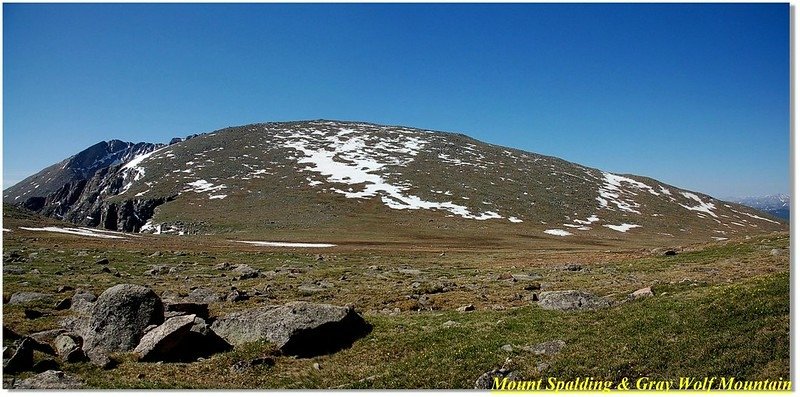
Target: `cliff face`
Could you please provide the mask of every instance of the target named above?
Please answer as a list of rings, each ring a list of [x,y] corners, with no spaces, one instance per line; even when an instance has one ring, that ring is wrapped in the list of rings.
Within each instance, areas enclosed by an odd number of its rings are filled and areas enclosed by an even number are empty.
[[[14,185],[6,189],[3,194],[5,202],[20,204],[31,200],[31,205],[43,198],[54,194],[68,184],[74,186],[82,180],[89,180],[99,171],[112,166],[126,163],[137,157],[151,152],[165,146],[161,144],[157,144],[142,142],[138,143],[126,142],[118,140],[111,140],[97,143],[70,157],[50,166]]]

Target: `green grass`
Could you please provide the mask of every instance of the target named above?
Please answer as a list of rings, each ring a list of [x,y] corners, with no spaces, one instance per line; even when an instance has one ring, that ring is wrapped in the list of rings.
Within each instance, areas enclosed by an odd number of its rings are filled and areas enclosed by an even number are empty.
[[[514,369],[526,379],[553,376],[566,379],[578,376],[617,381],[623,377],[647,376],[660,379],[674,379],[681,376],[733,376],[743,379],[787,378],[789,374],[789,336],[788,273],[784,272],[730,285],[702,287],[676,295],[644,299],[604,310],[566,313],[547,311],[531,306],[505,311],[403,313],[396,316],[368,314],[367,319],[374,327],[373,332],[349,349],[331,355],[308,359],[278,357],[275,367],[254,368],[240,375],[227,371],[234,362],[275,354],[270,345],[252,344],[198,363],[184,364],[156,364],[125,361],[116,369],[102,372],[86,364],[69,365],[65,368],[85,379],[90,387],[109,388],[470,388],[481,373],[501,365],[510,357]],[[557,356],[539,357],[520,350],[509,353],[499,350],[502,345],[530,345],[553,339],[562,339],[568,344]],[[551,366],[541,374],[536,371],[536,365],[545,360]],[[460,324],[449,328],[441,325],[450,320]],[[314,362],[321,363],[321,371],[311,367]]]
[[[309,359],[277,356],[270,345],[256,343],[194,363],[138,363],[123,353],[119,367],[105,372],[87,364],[66,364],[61,367],[96,388],[472,388],[478,376],[511,360],[511,367],[524,378],[592,376],[605,381],[644,375],[660,379],[684,376],[735,376],[744,380],[789,377],[789,252],[774,257],[769,250],[789,247],[788,234],[783,234],[687,247],[675,257],[665,257],[645,249],[616,248],[578,249],[462,249],[458,247],[425,249],[372,246],[344,247],[328,250],[256,249],[200,236],[178,239],[168,236],[149,236],[118,242],[16,230],[4,239],[4,252],[19,251],[28,261],[8,264],[21,267],[25,274],[3,276],[3,292],[6,296],[19,291],[53,292],[53,298],[28,305],[47,314],[38,320],[25,320],[22,306],[3,305],[3,324],[22,334],[54,328],[70,311],[53,311],[52,304],[73,293],[54,293],[60,284],[87,289],[97,294],[109,287],[124,282],[151,286],[158,293],[187,293],[192,285],[221,292],[270,288],[272,295],[237,303],[221,302],[210,305],[212,317],[260,305],[300,300],[339,304],[354,303],[374,329],[371,333],[344,351]],[[539,274],[542,290],[583,289],[620,301],[635,289],[652,285],[655,296],[592,312],[548,312],[523,299],[527,282],[512,282],[504,274]],[[555,339],[563,339],[568,345],[556,356],[540,357],[516,348],[511,354],[500,349],[504,345],[525,346]],[[218,262],[246,263],[270,276],[234,281],[230,272],[213,269]],[[415,311],[414,282],[429,293],[438,282],[449,286],[446,292],[429,294],[435,311]],[[255,367],[238,374],[228,370],[235,362],[273,355],[276,365]],[[153,265],[175,266],[178,272],[154,277],[143,273]],[[304,294],[297,287],[324,281],[334,285],[321,292]],[[562,270],[564,263],[580,262],[585,270],[575,272]],[[109,258],[112,273],[101,272],[96,259]],[[478,310],[467,313],[455,312],[456,307],[474,303]],[[544,361],[550,366],[540,373],[536,367]],[[442,326],[450,320],[460,323],[452,328]],[[403,272],[397,269],[415,269],[419,274]],[[400,314],[387,314],[397,308]]]

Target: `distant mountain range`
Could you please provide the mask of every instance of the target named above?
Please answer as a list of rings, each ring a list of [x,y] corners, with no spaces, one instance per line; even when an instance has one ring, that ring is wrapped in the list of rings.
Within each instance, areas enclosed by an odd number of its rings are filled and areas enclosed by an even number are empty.
[[[790,220],[790,196],[785,194],[776,194],[778,195],[773,195],[757,197],[736,198],[729,200],[762,211],[781,219]]]
[[[246,125],[175,140],[169,144],[101,142],[4,190],[4,199],[43,214],[85,226],[156,233],[290,236],[316,240],[341,239],[372,240],[401,238],[411,236],[434,239],[443,236],[488,239],[505,238],[609,240],[658,239],[714,241],[739,235],[788,230],[788,224],[765,213],[639,176],[614,174],[552,157],[484,143],[464,135],[366,123],[319,120]]]

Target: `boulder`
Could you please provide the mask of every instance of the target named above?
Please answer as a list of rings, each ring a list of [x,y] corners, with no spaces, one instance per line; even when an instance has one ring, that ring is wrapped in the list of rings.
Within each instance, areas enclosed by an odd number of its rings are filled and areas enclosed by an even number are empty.
[[[205,320],[199,317],[195,317],[194,323],[189,332],[184,339],[184,344],[190,348],[181,352],[182,360],[195,360],[202,357],[207,357],[217,353],[230,350],[233,347],[211,330]]]
[[[239,275],[239,279],[257,278],[259,276],[259,272],[248,265],[244,264],[240,264],[235,267],[232,271]]]
[[[224,296],[206,288],[195,288],[188,294],[187,299],[188,301],[202,303],[209,303],[222,301],[225,299]]]
[[[35,342],[29,338],[24,338],[19,344],[14,352],[8,360],[4,360],[3,367],[3,373],[16,373],[30,370],[34,364],[33,359],[33,345]]]
[[[138,345],[133,350],[139,357],[139,361],[173,361],[177,358],[180,358],[178,348],[182,341],[193,326],[196,317],[194,314],[178,316],[169,318],[163,323],[144,335]]]
[[[81,347],[81,338],[76,335],[65,333],[55,338],[53,344],[58,355],[64,362],[77,362],[85,359],[85,355]]]
[[[22,304],[49,298],[53,295],[43,293],[35,292],[18,292],[13,294],[12,294],[8,302],[9,305]]]
[[[54,306],[54,309],[59,311],[68,309],[72,306],[72,302],[71,298],[65,298],[60,301]]]
[[[604,299],[588,292],[573,290],[568,290],[564,291],[552,291],[542,292],[538,297],[538,303],[541,308],[548,310],[580,310],[595,309],[609,307],[610,303]]]
[[[164,305],[165,311],[172,312],[187,314],[193,314],[199,317],[204,319],[208,319],[209,317],[208,303],[188,302],[182,302],[164,301]]]
[[[211,329],[230,344],[234,346],[262,340],[274,343],[284,354],[308,357],[334,352],[350,346],[353,342],[371,331],[371,327],[353,308],[305,302],[294,302],[284,305],[266,305],[252,309],[227,315],[218,319],[212,324]]]
[[[33,333],[27,336],[40,344],[52,344],[57,336],[66,332],[65,328],[59,328]]]
[[[91,311],[89,315],[88,323],[84,332],[84,351],[93,363],[102,364],[107,363],[107,353],[117,351],[129,351],[138,345],[144,330],[149,325],[163,323],[163,305],[160,299],[151,288],[128,284],[121,284],[110,288],[101,294]]]
[[[80,389],[84,387],[84,384],[76,378],[61,371],[49,370],[42,373],[26,379],[15,385],[14,388],[21,389]]]

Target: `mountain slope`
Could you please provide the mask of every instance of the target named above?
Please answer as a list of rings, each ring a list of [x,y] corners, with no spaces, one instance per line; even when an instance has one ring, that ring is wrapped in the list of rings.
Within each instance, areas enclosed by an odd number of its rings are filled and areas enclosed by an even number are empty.
[[[788,229],[787,224],[751,209],[673,187],[645,177],[612,174],[551,157],[482,143],[463,135],[361,123],[327,121],[251,124],[224,129],[139,155],[128,162],[103,169],[81,183],[68,184],[49,194],[39,212],[81,224],[127,231],[221,234],[278,238],[391,240],[412,237],[431,239],[449,236],[488,239],[507,237],[607,240],[612,239],[645,239],[706,240]]]
[[[97,171],[116,164],[125,163],[140,155],[146,154],[164,145],[141,142],[137,143],[125,142],[118,140],[100,142],[58,163],[54,164],[8,188],[4,192],[5,201],[15,203],[25,202],[29,198],[46,196],[61,188],[66,184],[88,179],[94,176]]]

